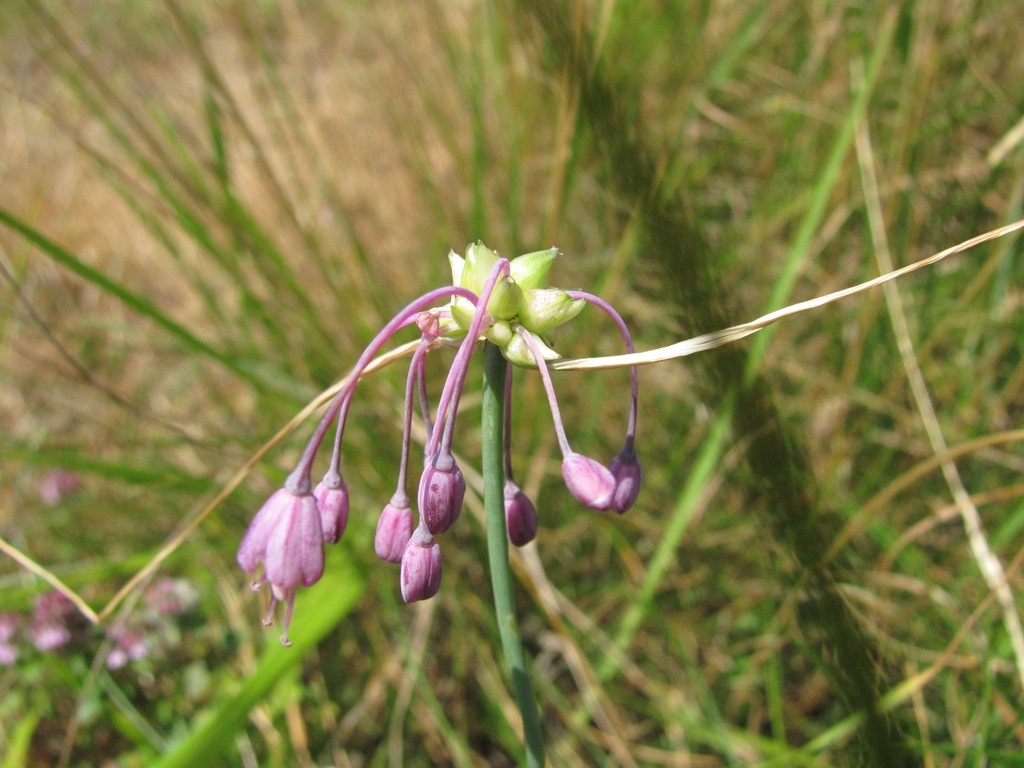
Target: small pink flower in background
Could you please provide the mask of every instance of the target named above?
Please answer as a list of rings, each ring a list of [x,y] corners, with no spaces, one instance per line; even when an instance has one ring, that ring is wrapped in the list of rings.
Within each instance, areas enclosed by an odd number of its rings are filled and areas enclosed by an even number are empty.
[[[38,491],[41,500],[48,506],[55,506],[63,500],[64,496],[76,489],[79,484],[79,479],[76,473],[66,470],[55,470],[47,475],[39,486]]]
[[[72,637],[68,623],[76,611],[73,605],[63,594],[54,591],[42,594],[36,598],[31,621],[28,628],[28,635],[35,647],[42,651],[54,650],[68,643]]]
[[[114,640],[115,644],[107,658],[107,666],[111,669],[119,669],[125,666],[131,661],[136,661],[148,656],[150,649],[150,645],[142,631],[134,628],[118,627],[111,630],[109,634]]]
[[[180,614],[190,609],[198,602],[199,596],[195,587],[188,580],[166,577],[157,581],[147,589],[143,597],[144,602],[157,613],[169,616]]]
[[[8,666],[14,663],[19,656],[19,652],[16,646],[12,641],[14,635],[20,623],[20,618],[17,614],[10,612],[0,613],[0,666]]]

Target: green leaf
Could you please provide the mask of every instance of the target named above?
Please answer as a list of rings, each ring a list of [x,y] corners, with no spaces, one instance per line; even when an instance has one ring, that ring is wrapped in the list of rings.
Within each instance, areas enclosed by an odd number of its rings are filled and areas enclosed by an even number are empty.
[[[236,734],[245,727],[249,711],[263,700],[279,682],[301,663],[307,652],[326,636],[353,608],[365,585],[349,561],[332,566],[317,585],[300,593],[296,601],[294,622],[289,631],[292,647],[281,646],[276,632],[267,634],[267,649],[257,668],[231,697],[222,701],[196,720],[187,736],[171,746],[170,750],[155,764],[155,768],[193,768],[214,763],[234,741]]]

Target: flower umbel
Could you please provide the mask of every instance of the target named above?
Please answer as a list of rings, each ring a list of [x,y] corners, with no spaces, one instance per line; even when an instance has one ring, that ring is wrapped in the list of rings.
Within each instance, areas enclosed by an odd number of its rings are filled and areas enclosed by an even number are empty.
[[[449,253],[453,285],[432,290],[410,303],[389,321],[362,353],[323,416],[284,487],[273,494],[258,511],[241,542],[237,558],[242,569],[255,574],[254,590],[269,582],[272,594],[264,623],[270,625],[277,602],[285,603],[282,642],[289,646],[287,635],[298,587],[314,585],[324,572],[324,543],[336,543],[345,532],[349,518],[350,493],[341,473],[341,452],[348,413],[357,386],[372,361],[396,333],[406,328],[417,329],[420,339],[409,366],[404,405],[402,451],[395,492],[378,519],[374,542],[376,554],[387,562],[400,563],[400,590],[406,603],[431,598],[440,590],[442,565],[441,546],[437,540],[459,520],[467,482],[453,454],[456,417],[471,358],[482,340],[499,348],[510,364],[539,370],[548,398],[563,459],[562,474],[570,493],[586,507],[623,513],[637,501],[643,471],[634,449],[638,390],[636,368],[631,368],[631,404],[624,448],[608,466],[572,450],[566,437],[547,363],[559,357],[546,335],[576,317],[588,303],[598,306],[615,321],[630,352],[633,348],[629,332],[618,313],[598,296],[546,286],[547,275],[559,251],[554,248],[527,254],[510,261],[478,242],[467,247],[465,257]],[[504,503],[507,540],[518,547],[535,539],[539,525],[537,508],[513,478],[510,447],[512,366],[508,366],[505,390],[504,456]],[[417,490],[418,524],[408,494],[408,466],[415,400],[418,396],[424,434],[424,466]],[[425,375],[425,357],[433,350],[458,347],[432,416]],[[314,490],[310,474],[318,452],[332,426],[336,427],[330,464]]]

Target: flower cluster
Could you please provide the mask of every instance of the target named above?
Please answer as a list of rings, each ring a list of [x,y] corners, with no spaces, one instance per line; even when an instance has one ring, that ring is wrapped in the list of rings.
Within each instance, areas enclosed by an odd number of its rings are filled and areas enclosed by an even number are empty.
[[[634,351],[630,334],[620,315],[601,298],[584,292],[545,287],[548,272],[558,253],[556,248],[535,252],[508,261],[479,242],[468,246],[465,257],[449,252],[453,285],[430,291],[409,304],[387,323],[362,354],[314,432],[293,472],[257,513],[241,541],[236,560],[245,571],[258,574],[252,585],[254,591],[269,583],[271,596],[264,624],[271,625],[277,603],[284,603],[282,644],[289,645],[287,634],[297,589],[317,582],[324,570],[324,543],[337,543],[346,528],[349,514],[349,493],[341,471],[341,448],[347,417],[356,386],[372,360],[399,329],[415,325],[421,336],[411,359],[405,393],[403,441],[396,490],[378,518],[375,539],[375,553],[385,561],[400,565],[400,589],[405,602],[428,599],[439,592],[443,556],[437,538],[449,530],[460,517],[466,484],[452,450],[455,421],[470,359],[480,340],[497,345],[511,364],[539,370],[548,398],[563,459],[562,474],[570,493],[586,507],[623,513],[636,502],[643,471],[634,449],[637,405],[637,373],[631,368],[631,402],[625,445],[608,466],[572,450],[565,433],[547,363],[559,357],[543,336],[576,317],[589,302],[613,319],[629,352]],[[513,478],[509,445],[511,365],[505,389],[505,474],[504,497],[508,540],[518,547],[532,541],[538,530],[537,509]],[[419,519],[414,521],[407,480],[413,416],[417,399],[427,438],[416,498]],[[455,346],[457,351],[432,415],[425,378],[425,359],[430,350]],[[332,457],[325,476],[314,488],[311,477],[314,460],[332,425],[335,429]]]
[[[133,613],[125,624],[115,625],[106,631],[113,644],[106,660],[108,668],[117,669],[150,655],[152,650],[177,644],[176,620],[198,603],[198,593],[193,584],[181,579],[164,578],[156,582],[143,593],[140,610]],[[12,665],[20,658],[22,649],[19,645],[19,638],[25,640],[38,651],[46,653],[78,647],[90,640],[89,626],[70,600],[59,592],[51,591],[36,596],[30,617],[11,611],[0,613],[0,666]]]

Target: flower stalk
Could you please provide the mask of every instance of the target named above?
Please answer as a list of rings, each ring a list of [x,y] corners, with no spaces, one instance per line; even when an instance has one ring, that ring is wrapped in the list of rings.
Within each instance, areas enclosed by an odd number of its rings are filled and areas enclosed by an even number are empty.
[[[544,750],[537,709],[529,678],[515,610],[506,531],[504,496],[504,440],[503,436],[506,374],[507,363],[498,347],[487,342],[484,352],[484,381],[482,407],[482,463],[486,533],[495,612],[503,651],[512,681],[518,707],[522,716],[526,754],[525,764],[534,768],[544,766]]]

